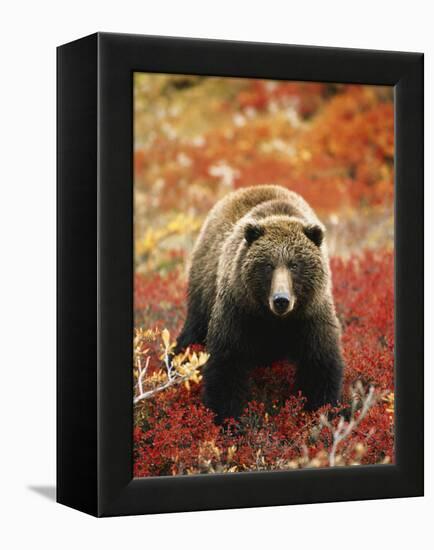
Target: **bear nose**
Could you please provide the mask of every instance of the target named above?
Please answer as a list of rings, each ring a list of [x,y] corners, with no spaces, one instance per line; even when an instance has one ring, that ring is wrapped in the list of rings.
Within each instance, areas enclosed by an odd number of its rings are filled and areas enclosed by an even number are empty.
[[[281,294],[275,294],[273,297],[273,304],[276,311],[276,312],[280,314],[286,312],[288,308],[290,303],[289,296],[286,294],[279,293]]]

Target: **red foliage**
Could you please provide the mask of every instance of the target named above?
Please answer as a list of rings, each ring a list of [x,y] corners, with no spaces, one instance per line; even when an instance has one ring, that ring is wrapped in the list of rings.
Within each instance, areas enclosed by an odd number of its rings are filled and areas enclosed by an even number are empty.
[[[238,94],[237,99],[240,109],[253,108],[260,110],[264,110],[273,102],[294,105],[302,116],[309,116],[319,108],[327,91],[327,85],[320,83],[294,82],[282,82],[280,83],[261,80],[249,80],[248,86]]]
[[[278,469],[286,467],[307,453],[307,459],[314,459],[329,449],[331,444],[331,431],[319,425],[319,412],[311,413],[303,412],[303,396],[293,394],[294,368],[283,361],[268,367],[257,369],[253,377],[251,398],[239,422],[229,421],[224,431],[213,424],[213,414],[202,405],[200,397],[200,385],[193,385],[188,391],[184,386],[170,389],[157,395],[138,408],[136,414],[137,425],[134,431],[134,470],[136,477],[219,471],[238,471],[254,469]],[[347,261],[334,258],[332,264],[335,300],[343,328],[343,345],[346,364],[344,410],[350,401],[349,387],[359,380],[373,385],[380,391],[390,394],[393,390],[393,349],[394,343],[393,320],[393,257],[391,252],[366,252]],[[371,464],[393,459],[393,412],[387,402],[379,399],[350,437],[342,443],[339,452],[347,463],[358,460],[357,445],[362,444],[365,449],[361,463]],[[136,288],[136,303],[150,311],[158,311],[161,319],[167,314],[161,296],[170,289],[178,289],[179,294],[170,308],[167,321],[171,328],[179,322],[171,317],[183,294],[183,285],[173,279],[146,282],[140,278]]]
[[[186,296],[186,286],[184,277],[180,274],[179,270],[173,270],[163,277],[160,273],[156,272],[146,276],[136,273],[134,283],[134,306],[136,321],[136,325],[142,319],[148,327],[164,328],[168,326],[174,328],[178,328],[185,316]]]
[[[251,80],[230,105],[230,113],[244,116],[241,126],[232,123],[213,128],[204,134],[199,145],[184,139],[168,139],[163,135],[156,136],[151,146],[145,149],[138,149],[135,154],[136,184],[154,193],[149,186],[157,179],[164,181],[159,197],[158,209],[167,211],[175,207],[206,213],[214,203],[220,183],[218,177],[213,174],[213,167],[223,162],[234,172],[232,187],[271,183],[283,185],[301,194],[320,213],[367,205],[373,206],[391,204],[393,196],[393,169],[394,125],[393,102],[385,98],[377,88],[351,85],[334,87],[316,83],[284,82],[280,83]],[[293,124],[281,115],[274,117],[271,107],[276,103],[291,107],[301,122]],[[258,111],[252,117],[244,115],[249,108]],[[306,122],[304,116],[315,115]],[[179,163],[180,156],[189,160]]]
[[[134,434],[135,452],[135,476],[167,475],[181,473],[185,473],[186,469],[196,464],[199,454],[200,447],[204,442],[212,441],[218,437],[219,430],[213,423],[213,415],[202,406],[198,398],[192,399],[192,394],[183,387],[156,396],[149,404],[148,414],[141,429],[135,428]]]
[[[366,384],[374,384],[382,390],[393,391],[394,385],[394,318],[393,257],[392,252],[380,252],[366,251],[362,257],[356,257],[350,263],[338,258],[331,260],[334,279],[334,292],[338,314],[344,327],[343,343],[346,365],[346,380],[350,382],[359,379]]]

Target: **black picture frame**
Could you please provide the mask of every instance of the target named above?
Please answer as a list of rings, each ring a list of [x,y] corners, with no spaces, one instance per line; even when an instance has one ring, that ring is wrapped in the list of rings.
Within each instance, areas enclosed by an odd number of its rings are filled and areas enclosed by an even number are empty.
[[[57,110],[58,297],[57,438],[57,502],[97,516],[106,516],[417,496],[423,496],[423,55],[419,53],[391,52],[98,33],[57,48]],[[395,86],[396,177],[395,198],[396,454],[396,464],[338,468],[132,479],[132,377],[131,372],[133,325],[133,136],[132,77],[134,71],[388,85]]]

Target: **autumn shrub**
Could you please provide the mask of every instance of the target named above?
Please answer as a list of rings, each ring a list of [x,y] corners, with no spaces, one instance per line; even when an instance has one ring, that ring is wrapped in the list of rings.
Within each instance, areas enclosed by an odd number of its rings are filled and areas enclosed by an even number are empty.
[[[269,82],[252,80],[230,101],[226,99],[216,100],[225,116],[221,117],[222,122],[194,136],[186,136],[176,130],[177,118],[173,117],[170,138],[163,132],[156,131],[151,143],[135,151],[135,182],[138,189],[143,189],[151,199],[148,205],[148,213],[155,209],[160,213],[174,208],[204,214],[227,190],[250,185],[269,183],[279,184],[301,193],[321,213],[357,207],[390,205],[393,195],[393,177],[394,121],[392,96],[385,88],[350,85],[333,86],[313,83]]]
[[[134,440],[135,476],[146,476],[255,470],[268,470],[316,466],[326,467],[333,438],[333,430],[321,424],[321,414],[329,414],[331,425],[336,427],[340,417],[346,415],[354,402],[354,385],[358,383],[365,387],[374,386],[376,399],[364,418],[347,439],[339,445],[337,464],[371,464],[393,461],[393,283],[393,255],[386,251],[353,256],[349,261],[333,258],[332,265],[335,298],[338,312],[343,328],[343,346],[346,365],[343,403],[333,411],[326,407],[314,413],[303,411],[304,398],[294,388],[294,367],[283,361],[256,369],[252,377],[250,399],[239,421],[229,420],[223,430],[213,423],[213,414],[201,404],[201,384],[174,387],[136,405]],[[157,295],[148,294],[150,309],[162,307]],[[158,350],[154,349],[154,356],[158,357]]]

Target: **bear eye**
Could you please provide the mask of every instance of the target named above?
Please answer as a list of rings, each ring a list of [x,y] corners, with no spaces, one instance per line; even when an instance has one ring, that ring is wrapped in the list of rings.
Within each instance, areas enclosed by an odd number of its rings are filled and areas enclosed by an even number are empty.
[[[288,265],[289,269],[297,269],[298,265],[298,263],[294,261],[290,261]]]
[[[267,272],[272,272],[274,270],[274,266],[270,263],[266,263],[264,267]]]

